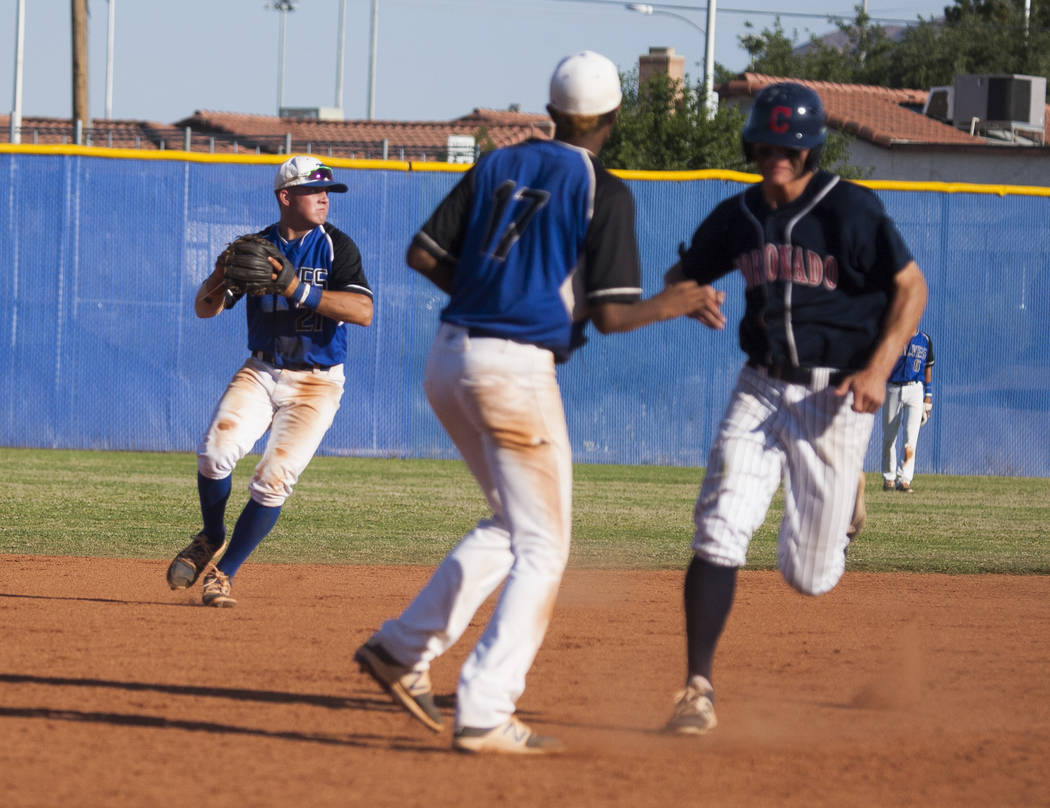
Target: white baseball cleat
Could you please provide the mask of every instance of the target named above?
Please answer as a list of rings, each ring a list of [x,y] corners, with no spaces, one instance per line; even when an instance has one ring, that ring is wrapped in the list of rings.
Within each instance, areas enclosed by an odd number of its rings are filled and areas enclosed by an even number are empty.
[[[166,578],[171,589],[183,589],[193,585],[201,574],[210,563],[218,562],[229,545],[229,536],[216,546],[202,530],[194,537],[190,544],[177,554],[168,567]]]
[[[456,751],[471,753],[482,753],[489,752],[509,754],[548,754],[560,752],[564,749],[562,742],[555,737],[539,735],[513,716],[504,723],[491,728],[460,727],[454,732],[453,747]]]
[[[703,676],[695,675],[690,678],[685,689],[676,694],[674,710],[672,716],[665,726],[664,731],[671,734],[688,735],[702,735],[718,726],[713,704],[714,696],[713,688],[708,680]]]

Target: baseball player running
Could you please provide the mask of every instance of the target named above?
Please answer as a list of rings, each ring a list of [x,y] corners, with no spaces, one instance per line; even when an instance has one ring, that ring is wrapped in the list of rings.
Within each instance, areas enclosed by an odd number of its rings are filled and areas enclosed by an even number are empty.
[[[740,329],[740,344],[749,359],[740,373],[714,443],[694,512],[693,558],[687,572],[684,589],[688,659],[685,689],[679,693],[666,730],[682,734],[703,734],[716,726],[712,681],[712,658],[733,601],[738,568],[744,565],[752,533],[762,524],[775,491],[783,482],[785,509],[778,537],[778,565],[786,581],[802,594],[819,595],[833,589],[844,571],[847,536],[865,450],[890,370],[919,321],[928,294],[924,277],[874,193],[817,168],[826,137],[824,108],[816,92],[798,83],[781,83],[764,88],[756,97],[742,134],[745,154],[758,167],[762,182],[718,205],[696,230],[689,248],[667,275],[669,281],[683,277],[707,284],[737,268],[744,275],[746,306]],[[724,328],[724,315],[701,312],[698,319],[714,329]]]
[[[430,663],[457,641],[482,603],[505,582],[490,622],[463,666],[457,688],[453,748],[466,753],[547,753],[561,748],[560,740],[537,734],[515,716],[515,706],[547,628],[569,552],[572,490],[571,451],[555,367],[580,345],[587,315],[601,333],[621,332],[695,311],[714,294],[690,280],[674,284],[647,301],[639,301],[641,289],[633,200],[626,186],[604,170],[595,156],[613,129],[622,96],[616,65],[597,53],[585,51],[563,59],[552,74],[548,109],[556,125],[554,141],[533,140],[486,154],[457,184],[413,239],[406,262],[450,295],[425,370],[424,392],[478,483],[492,511],[447,556],[428,583],[399,617],[387,621],[354,655],[359,664],[397,703],[434,732],[442,729],[442,718],[434,703],[429,676]]]
[[[213,560],[218,562],[204,577],[202,601],[206,606],[232,607],[231,581],[237,570],[273,527],[298,478],[311,459],[338,410],[344,384],[343,368],[349,337],[347,324],[369,326],[373,313],[372,292],[363,273],[360,252],[352,239],[327,222],[330,194],[347,192],[347,186],[334,180],[332,170],[313,157],[296,155],[280,165],[273,186],[281,218],[259,234],[277,246],[298,272],[280,294],[246,296],[249,356],[225,390],[198,449],[198,489],[204,528],[175,556],[166,573],[171,589],[189,588]],[[268,429],[270,437],[249,484],[250,498],[239,517],[228,541],[224,518],[234,467]],[[199,318],[210,318],[234,306],[243,294],[230,291],[221,255],[212,274],[202,283],[195,300],[195,312]],[[276,279],[282,263],[271,259]]]
[[[926,423],[932,411],[932,370],[934,363],[932,340],[926,332],[917,330],[894,366],[887,383],[885,402],[882,411],[883,440],[882,447],[882,462],[883,490],[912,493],[912,481],[914,474],[919,428]],[[897,439],[903,425],[904,444],[901,458],[898,465],[896,450]]]

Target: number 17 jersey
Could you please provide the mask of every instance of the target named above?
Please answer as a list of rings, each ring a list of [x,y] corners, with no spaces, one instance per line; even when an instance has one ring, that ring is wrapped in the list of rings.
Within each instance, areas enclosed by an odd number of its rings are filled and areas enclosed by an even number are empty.
[[[448,195],[416,236],[415,243],[454,269],[451,299],[440,319],[469,329],[472,336],[492,336],[537,345],[551,350],[561,362],[581,343],[588,305],[606,302],[633,302],[641,296],[640,268],[634,229],[634,201],[626,185],[606,171],[589,151],[558,141],[533,140],[485,154]]]

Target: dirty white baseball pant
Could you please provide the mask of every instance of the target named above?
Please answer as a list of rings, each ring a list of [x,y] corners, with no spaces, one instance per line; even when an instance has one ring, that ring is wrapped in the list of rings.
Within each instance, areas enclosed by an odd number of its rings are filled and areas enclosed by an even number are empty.
[[[486,728],[499,725],[512,714],[549,623],[570,547],[572,477],[571,450],[551,351],[502,339],[470,337],[465,329],[443,323],[439,330],[426,365],[424,388],[432,407],[483,491],[493,514],[478,523],[445,558],[425,587],[399,617],[385,622],[375,636],[393,658],[422,671],[461,636],[478,608],[506,580],[492,617],[462,669],[457,690],[456,725]]]
[[[270,432],[265,449],[249,483],[250,497],[262,506],[279,507],[289,497],[297,480],[312,458],[338,411],[344,384],[343,364],[315,370],[283,370],[250,356],[234,376],[216,407],[210,425],[197,450],[199,473],[210,479],[223,479],[231,473],[236,465],[269,428]]]
[[[892,482],[897,479],[910,484],[914,475],[916,449],[923,411],[924,385],[920,380],[901,385],[888,384],[882,411],[883,441],[882,450],[882,473],[884,480]],[[896,445],[902,420],[904,424],[904,443],[899,465],[896,452]]]
[[[853,513],[859,475],[875,416],[852,411],[852,393],[838,398],[832,386],[817,390],[768,378],[746,366],[739,376],[710,455],[705,476],[694,512],[695,533],[692,547],[699,558],[720,566],[743,567],[753,533],[762,525],[775,492],[783,480],[785,508],[778,536],[778,566],[787,583],[804,594],[821,595],[835,586],[845,569],[846,532]]]

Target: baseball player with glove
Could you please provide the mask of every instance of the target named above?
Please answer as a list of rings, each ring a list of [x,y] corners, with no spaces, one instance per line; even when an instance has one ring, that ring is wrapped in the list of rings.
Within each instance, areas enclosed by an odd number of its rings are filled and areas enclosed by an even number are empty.
[[[882,447],[882,462],[883,490],[911,493],[919,432],[932,413],[932,370],[934,363],[932,340],[926,332],[917,330],[898,359],[889,377],[882,413],[883,440]],[[896,444],[902,425],[904,444],[899,463],[897,459]]]
[[[274,187],[280,220],[257,234],[239,237],[218,257],[214,271],[201,285],[195,300],[195,314],[210,319],[245,298],[250,355],[228,384],[198,449],[198,488],[204,528],[174,557],[166,573],[171,589],[187,589],[204,573],[202,601],[206,606],[232,607],[231,580],[244,561],[272,529],[297,480],[313,456],[339,408],[344,385],[343,364],[348,351],[349,325],[369,326],[373,315],[372,292],[363,272],[360,252],[351,238],[327,222],[330,194],[347,192],[347,186],[334,180],[332,170],[312,156],[293,156],[277,170]],[[228,539],[224,517],[235,465],[269,429],[267,444],[249,484],[250,497]]]
[[[756,164],[762,182],[719,204],[700,225],[678,263],[668,271],[668,281],[687,277],[706,285],[738,268],[745,280],[745,311],[738,333],[746,358],[712,448],[694,512],[693,558],[686,574],[684,592],[688,658],[684,689],[678,694],[666,731],[686,735],[703,734],[716,726],[712,677],[713,655],[733,601],[738,569],[744,565],[752,534],[763,522],[775,492],[783,483],[785,508],[778,536],[778,566],[785,580],[800,593],[816,596],[831,591],[842,575],[860,473],[876,410],[882,403],[889,373],[920,319],[928,293],[925,279],[875,193],[817,168],[826,137],[825,115],[820,96],[804,85],[788,82],[765,87],[756,97],[742,135],[745,156]],[[723,329],[726,318],[720,313],[698,317],[711,328]]]
[[[491,511],[446,557],[427,584],[400,616],[385,623],[354,655],[359,664],[397,703],[432,731],[444,725],[430,687],[429,665],[458,640],[483,602],[503,584],[492,618],[461,670],[456,696],[453,749],[468,753],[542,754],[560,749],[559,740],[538,734],[519,720],[514,709],[551,617],[570,547],[572,456],[555,367],[584,342],[582,332],[588,317],[601,333],[621,332],[697,311],[714,293],[686,280],[643,302],[632,196],[626,185],[603,169],[596,156],[614,127],[621,99],[620,79],[613,62],[589,50],[561,60],[551,79],[549,111],[556,125],[554,141],[534,140],[486,153],[445,198],[416,235],[407,253],[407,264],[450,295],[425,370],[424,386],[428,401],[476,479]]]

